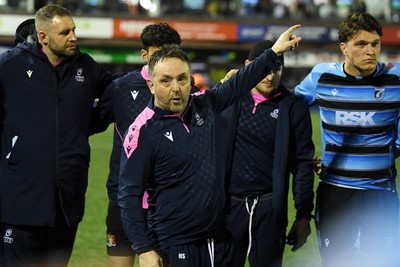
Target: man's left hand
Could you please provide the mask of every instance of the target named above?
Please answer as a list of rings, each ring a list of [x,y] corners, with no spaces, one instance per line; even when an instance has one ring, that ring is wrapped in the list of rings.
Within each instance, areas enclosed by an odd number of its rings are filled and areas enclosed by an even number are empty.
[[[290,249],[294,252],[295,251],[302,247],[306,242],[307,241],[307,237],[311,234],[310,221],[307,219],[302,218],[300,219],[296,219],[293,224],[287,238],[287,244],[294,246]]]

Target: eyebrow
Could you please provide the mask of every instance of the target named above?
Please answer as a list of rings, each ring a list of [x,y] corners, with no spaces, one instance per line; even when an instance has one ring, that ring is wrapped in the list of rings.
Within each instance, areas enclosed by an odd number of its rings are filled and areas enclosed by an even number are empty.
[[[174,77],[168,74],[165,74],[161,75],[161,78],[174,78]],[[186,73],[187,72],[182,72],[182,73],[177,75],[176,77],[189,76],[191,76]]]

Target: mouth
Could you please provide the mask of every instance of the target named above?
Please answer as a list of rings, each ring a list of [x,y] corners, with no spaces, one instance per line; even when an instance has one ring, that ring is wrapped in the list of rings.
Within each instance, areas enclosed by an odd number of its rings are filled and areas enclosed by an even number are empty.
[[[370,63],[375,63],[376,61],[376,59],[371,59],[373,58],[369,59],[366,59],[365,62]]]
[[[181,98],[179,97],[175,97],[171,99],[171,102],[175,104],[179,104],[181,102]]]
[[[268,81],[263,81],[260,83],[267,85],[271,85],[272,83]]]

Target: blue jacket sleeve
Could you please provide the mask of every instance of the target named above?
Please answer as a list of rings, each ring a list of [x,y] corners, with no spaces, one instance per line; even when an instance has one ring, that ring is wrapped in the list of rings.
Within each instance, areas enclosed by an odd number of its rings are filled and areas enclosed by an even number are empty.
[[[114,105],[113,98],[114,88],[117,86],[116,81],[111,82],[106,88],[103,93],[95,104],[93,108],[90,131],[91,129],[91,134],[99,133],[104,131],[108,128],[109,124],[114,123],[114,108],[113,110]]]
[[[238,72],[225,82],[216,85],[205,93],[213,94],[212,100],[216,113],[219,113],[226,108],[239,100],[242,96],[250,91],[260,82],[266,77],[271,70],[279,68],[281,65],[278,59],[278,57],[272,49],[267,49],[250,64],[238,70]]]
[[[138,254],[152,250],[154,250],[154,246],[148,234],[147,223],[144,213],[145,211],[142,207],[142,201],[145,190],[145,185],[146,181],[151,174],[150,171],[153,169],[151,165],[151,146],[146,141],[144,136],[141,136],[137,146],[132,153],[128,156],[124,148],[121,156],[120,175],[118,197],[118,203],[121,209],[121,217],[125,233],[132,244],[133,250]]]
[[[307,105],[302,101],[298,99],[294,105],[291,116],[293,118],[291,125],[294,138],[294,152],[291,171],[293,175],[292,186],[297,218],[304,218],[311,219],[311,214],[314,208],[313,202],[314,196],[314,183],[313,160],[315,150],[313,141],[312,140],[312,127],[310,113]]]

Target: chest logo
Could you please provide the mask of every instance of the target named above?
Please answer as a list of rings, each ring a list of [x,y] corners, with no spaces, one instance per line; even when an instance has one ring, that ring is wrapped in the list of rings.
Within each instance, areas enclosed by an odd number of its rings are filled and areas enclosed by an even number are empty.
[[[277,119],[278,118],[279,110],[280,109],[277,109],[273,110],[270,114],[271,117]]]
[[[135,91],[130,91],[131,94],[133,99],[136,100],[137,97],[139,93],[137,90],[133,90]]]
[[[333,88],[332,90],[331,88],[332,96],[336,96],[338,94],[339,90],[335,88]]]
[[[202,117],[201,119],[200,113],[199,115],[196,111],[195,116],[195,118],[197,122],[197,125],[200,126],[204,124],[205,121]]]
[[[382,99],[384,96],[385,92],[385,88],[375,88],[375,98],[378,99]]]
[[[164,136],[168,138],[169,140],[173,142],[174,141],[173,138],[172,131],[170,131],[165,133],[164,132]]]
[[[83,68],[79,68],[78,67],[77,72],[75,76],[75,80],[78,82],[84,82],[85,80],[85,76],[83,74],[84,70],[83,72]]]
[[[31,77],[33,73],[33,71],[31,70],[27,70],[26,72],[29,78],[31,78]]]

